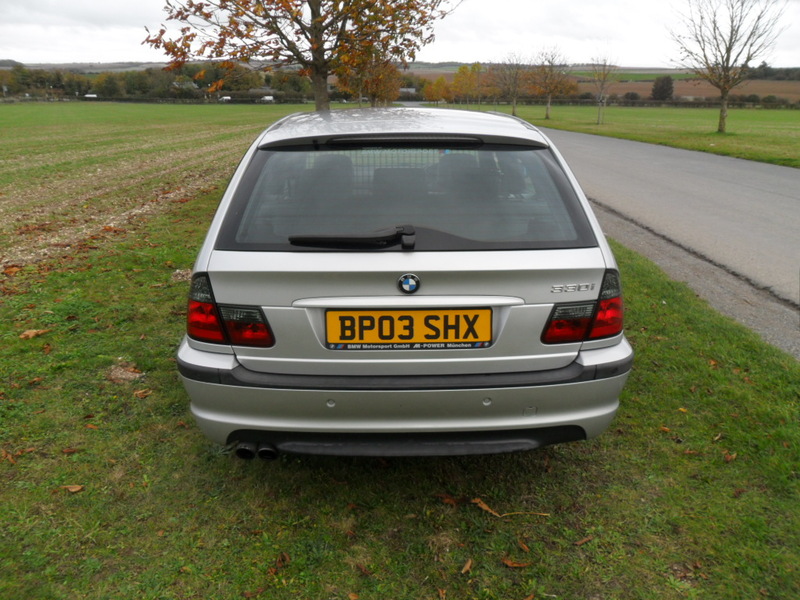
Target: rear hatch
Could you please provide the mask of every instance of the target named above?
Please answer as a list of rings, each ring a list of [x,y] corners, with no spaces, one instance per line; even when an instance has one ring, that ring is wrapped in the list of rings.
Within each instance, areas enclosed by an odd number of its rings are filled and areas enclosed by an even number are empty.
[[[218,304],[260,306],[274,336],[275,344],[268,348],[233,346],[237,359],[250,370],[273,373],[335,375],[403,375],[519,372],[560,368],[574,361],[582,343],[544,344],[541,338],[557,302],[570,304],[597,300],[606,268],[600,248],[561,250],[458,253],[258,253],[214,252],[207,270]],[[417,290],[409,294],[401,288],[406,277],[416,282]]]

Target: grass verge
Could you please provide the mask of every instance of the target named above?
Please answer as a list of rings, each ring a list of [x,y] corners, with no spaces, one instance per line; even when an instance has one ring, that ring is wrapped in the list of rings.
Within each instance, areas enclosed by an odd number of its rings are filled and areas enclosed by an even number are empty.
[[[545,106],[518,106],[518,115],[538,126],[627,139],[793,167],[800,168],[800,155],[797,150],[800,145],[800,112],[793,110],[731,109],[728,118],[728,134],[715,133],[720,110],[699,108],[649,108],[613,106],[604,108],[604,123],[597,126],[597,107],[553,106],[550,120],[544,120]],[[502,106],[500,110],[509,112],[508,107]]]

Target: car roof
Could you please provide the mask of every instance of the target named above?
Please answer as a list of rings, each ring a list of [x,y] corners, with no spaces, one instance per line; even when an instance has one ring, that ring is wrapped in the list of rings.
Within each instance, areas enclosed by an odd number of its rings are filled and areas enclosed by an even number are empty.
[[[518,118],[500,113],[447,109],[398,107],[392,108],[345,109],[324,112],[309,112],[293,114],[277,122],[263,133],[257,144],[262,148],[277,146],[353,142],[363,138],[370,139],[443,141],[450,139],[477,139],[485,143],[498,143],[540,147],[549,147],[549,141],[532,125]]]

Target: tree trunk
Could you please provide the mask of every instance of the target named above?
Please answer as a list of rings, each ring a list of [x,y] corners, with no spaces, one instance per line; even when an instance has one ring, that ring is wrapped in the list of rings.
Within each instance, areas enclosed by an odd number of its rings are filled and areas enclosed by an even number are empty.
[[[718,128],[717,133],[726,133],[726,125],[728,113],[728,91],[721,92],[721,102],[719,120]]]
[[[310,73],[315,101],[316,110],[326,112],[330,110],[330,105],[327,84],[329,69],[329,64],[326,58],[324,46],[321,13],[321,0],[315,0],[307,2],[311,13],[310,38],[312,48],[311,55]]]
[[[330,105],[327,84],[327,69],[315,68],[311,74],[312,88],[314,94],[316,110],[325,112],[330,110]]]
[[[551,99],[551,97],[549,94],[547,98],[546,110],[545,119],[548,120],[550,119]]]

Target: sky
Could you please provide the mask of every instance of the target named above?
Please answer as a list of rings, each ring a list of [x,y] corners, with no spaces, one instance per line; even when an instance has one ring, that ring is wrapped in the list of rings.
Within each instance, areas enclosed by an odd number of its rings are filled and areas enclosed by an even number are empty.
[[[670,29],[680,31],[680,12],[685,10],[687,0],[463,0],[462,4],[449,16],[435,25],[435,41],[418,52],[417,60],[428,62],[501,62],[513,55],[532,60],[539,51],[555,49],[571,64],[584,63],[596,58],[605,58],[622,67],[675,68],[676,48],[669,35]],[[165,17],[163,0],[0,0],[0,59],[12,59],[27,65],[44,64],[124,62],[166,62],[163,52],[141,44],[147,34],[145,27],[157,33]],[[800,67],[800,0],[786,0],[782,32],[775,47],[764,59],[774,67]],[[174,22],[168,29],[178,31]]]

